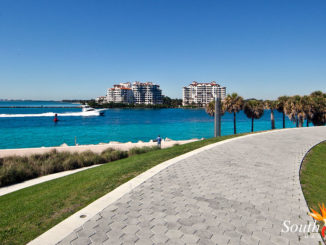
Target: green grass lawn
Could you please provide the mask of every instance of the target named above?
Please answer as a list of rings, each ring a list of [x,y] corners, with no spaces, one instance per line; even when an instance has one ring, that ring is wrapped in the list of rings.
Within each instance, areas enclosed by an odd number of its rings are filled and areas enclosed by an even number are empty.
[[[326,142],[323,142],[312,148],[312,150],[308,153],[303,162],[301,169],[300,175],[300,179],[304,195],[308,204],[309,208],[312,208],[319,212],[320,212],[318,205],[320,203],[326,203]]]
[[[307,202],[309,208],[312,208],[320,213],[321,213],[320,209],[319,209],[318,205],[324,203],[326,204],[326,170],[326,142],[323,142],[312,148],[312,150],[308,153],[303,162],[300,172],[300,180],[305,198]],[[321,229],[322,225],[319,221]]]
[[[5,195],[0,197],[0,244],[24,244],[32,240],[61,221],[117,187],[125,182],[156,165],[167,160],[209,144],[239,136],[245,134],[237,134],[239,135],[224,136],[217,138],[212,138],[183,145],[179,145],[169,148],[150,152],[134,156],[124,159],[108,163],[101,166],[47,182]]]

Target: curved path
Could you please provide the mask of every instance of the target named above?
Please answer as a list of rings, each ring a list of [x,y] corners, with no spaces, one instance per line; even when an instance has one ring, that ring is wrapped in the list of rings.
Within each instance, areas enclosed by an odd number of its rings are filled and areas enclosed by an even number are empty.
[[[198,244],[245,244],[252,245],[275,244],[317,244],[321,239],[318,233],[309,233],[281,232],[287,228],[282,223],[287,220],[292,224],[303,225],[313,221],[307,214],[308,209],[301,190],[299,178],[299,170],[301,162],[305,154],[312,146],[326,139],[326,127],[296,129],[282,130],[242,137],[223,143],[182,160],[164,169],[109,206],[61,241],[60,244]]]

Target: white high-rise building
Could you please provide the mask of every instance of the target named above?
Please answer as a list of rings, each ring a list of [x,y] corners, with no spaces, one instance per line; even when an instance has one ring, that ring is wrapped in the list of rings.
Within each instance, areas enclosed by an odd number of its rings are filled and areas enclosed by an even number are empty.
[[[114,87],[113,88],[109,88],[107,92],[107,100],[108,102],[121,103],[133,103],[133,94],[131,86],[131,83],[121,83],[117,85],[112,86]]]
[[[219,96],[223,101],[226,96],[226,87],[222,87],[214,81],[210,83],[199,83],[194,81],[189,85],[185,87],[183,87],[183,105],[189,105],[194,104],[204,106],[213,101],[216,96]]]
[[[160,88],[160,86],[151,82],[142,83],[140,82],[135,82],[132,84],[132,88],[134,99],[134,103],[137,104],[162,104],[162,91]]]
[[[107,101],[107,96],[100,96],[96,98],[95,101],[97,103],[101,104]]]
[[[109,88],[107,92],[107,102],[121,103],[150,104],[162,104],[162,92],[159,85],[148,82],[144,83],[138,82],[134,82],[132,85],[129,81],[128,83],[121,83],[112,87],[114,88]]]

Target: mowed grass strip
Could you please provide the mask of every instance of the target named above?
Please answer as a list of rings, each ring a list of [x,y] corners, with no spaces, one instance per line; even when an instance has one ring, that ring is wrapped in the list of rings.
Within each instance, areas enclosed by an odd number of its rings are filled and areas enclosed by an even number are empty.
[[[300,172],[300,180],[305,198],[308,204],[308,207],[320,212],[318,204],[326,203],[326,142],[323,142],[312,148],[305,158],[302,165]]]
[[[108,163],[101,166],[34,186],[15,192],[0,197],[0,244],[24,244],[32,240],[66,218],[117,187],[125,182],[156,165],[170,159],[201,147],[220,141],[240,136],[245,134],[237,134],[239,135],[224,136],[217,138],[213,138],[182,145],[177,145],[170,148],[154,151],[134,156],[124,159]]]

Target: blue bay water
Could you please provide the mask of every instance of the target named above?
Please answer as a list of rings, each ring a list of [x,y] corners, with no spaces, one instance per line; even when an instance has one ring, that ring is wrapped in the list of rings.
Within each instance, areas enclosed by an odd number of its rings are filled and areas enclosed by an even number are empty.
[[[163,138],[167,137],[171,139],[180,140],[195,138],[208,138],[213,137],[214,131],[214,125],[213,118],[207,115],[204,109],[110,109],[105,112],[105,116],[86,117],[72,116],[59,117],[59,122],[55,124],[52,117],[0,117],[0,149],[23,148],[49,146],[58,146],[64,143],[71,145],[75,145],[75,136],[78,144],[91,144],[106,143],[110,141],[128,142],[147,141],[156,138],[159,133]],[[81,108],[0,108],[0,114],[38,114],[50,112],[59,113],[80,112]],[[237,113],[237,129],[238,133],[247,132],[251,131],[251,120],[247,118],[243,112]],[[222,119],[222,135],[226,135],[233,134],[233,114],[226,113]],[[261,119],[255,121],[255,131],[267,130],[271,128],[270,115],[270,111],[266,111]],[[275,111],[276,128],[282,128],[282,114]],[[287,119],[286,124],[287,127],[294,127],[295,125]]]
[[[0,101],[0,107],[41,107],[39,106],[48,107],[46,106],[55,107],[75,107],[80,105],[78,104],[69,103],[57,101],[30,101],[26,100],[28,101]]]

